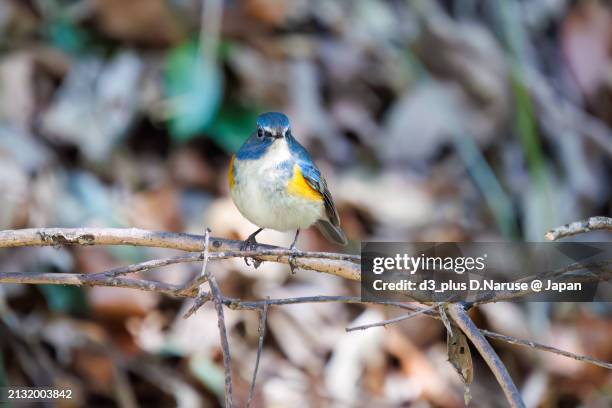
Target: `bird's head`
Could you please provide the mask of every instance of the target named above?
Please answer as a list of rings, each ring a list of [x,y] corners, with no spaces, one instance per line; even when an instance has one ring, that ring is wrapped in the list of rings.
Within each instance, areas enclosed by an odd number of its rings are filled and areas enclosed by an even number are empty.
[[[290,131],[290,126],[288,117],[282,113],[276,112],[268,112],[258,116],[256,124],[257,126],[257,138],[260,140],[270,140],[281,139],[287,136]]]
[[[289,120],[286,115],[276,112],[268,112],[258,116],[256,123],[257,128],[244,143],[237,153],[237,158],[241,160],[258,159],[264,154],[273,146],[280,146],[284,143],[287,143],[291,133],[290,128]]]

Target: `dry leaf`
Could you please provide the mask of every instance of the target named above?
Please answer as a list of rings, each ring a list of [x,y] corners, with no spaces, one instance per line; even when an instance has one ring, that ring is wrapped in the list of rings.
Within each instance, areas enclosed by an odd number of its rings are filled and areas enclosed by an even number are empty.
[[[451,363],[463,380],[465,386],[464,399],[467,406],[472,398],[469,390],[469,384],[471,384],[473,380],[473,364],[469,345],[466,336],[462,333],[460,329],[451,325],[451,330],[447,332],[447,345],[449,362]]]
[[[178,43],[185,35],[184,27],[166,0],[132,0],[128,1],[118,0],[96,0],[96,20],[101,30],[110,37],[115,39],[147,45],[169,45]]]

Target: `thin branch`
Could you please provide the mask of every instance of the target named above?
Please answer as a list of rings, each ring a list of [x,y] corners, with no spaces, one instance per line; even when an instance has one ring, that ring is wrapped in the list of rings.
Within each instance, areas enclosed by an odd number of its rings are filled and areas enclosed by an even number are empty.
[[[223,354],[223,360],[225,372],[225,407],[232,407],[232,380],[231,359],[227,331],[224,318],[224,313],[223,309],[222,296],[219,289],[218,284],[214,275],[210,273],[209,278],[209,283],[214,305],[217,313],[219,333],[220,335],[221,343]]]
[[[612,231],[612,218],[599,216],[595,217],[592,217],[587,220],[574,222],[552,229],[545,234],[545,238],[550,241],[554,241],[563,238],[596,230],[601,230]]]
[[[406,303],[389,301],[366,301],[361,299],[361,297],[347,296],[303,296],[305,297],[285,298],[250,301],[245,301],[238,299],[228,298],[224,298],[225,305],[232,309],[249,310],[261,310],[264,304],[279,306],[294,304],[311,303],[325,303],[336,302],[354,304],[375,304],[392,306],[408,310],[420,310],[418,306],[410,303]],[[425,314],[435,317],[434,312],[425,312]]]
[[[204,236],[149,231],[134,229],[52,229],[0,231],[0,248],[34,245],[130,245],[169,248],[203,253],[149,261],[94,274],[16,273],[0,273],[0,283],[37,283],[121,287],[158,292],[170,296],[196,298],[196,306],[212,299],[217,313],[226,375],[226,406],[232,406],[231,361],[223,312],[223,305],[233,309],[256,310],[266,309],[271,305],[282,305],[317,302],[373,303],[403,308],[414,312],[397,318],[364,327],[349,327],[348,331],[394,323],[421,314],[436,318],[441,318],[434,308],[420,307],[413,304],[387,301],[365,302],[359,297],[337,296],[316,296],[295,298],[246,301],[224,297],[220,292],[215,278],[206,271],[207,259],[224,259],[234,257],[254,257],[263,261],[287,263],[290,255],[296,258],[296,263],[300,268],[319,271],[354,280],[360,280],[359,256],[313,252],[293,252],[287,249],[263,245],[258,245],[254,251],[240,251],[241,242],[209,237],[208,231]],[[455,324],[461,328],[472,341],[490,366],[513,406],[523,406],[520,397],[505,368],[483,335],[511,343],[555,353],[610,369],[611,364],[588,357],[584,357],[547,346],[486,331],[479,331],[467,315],[461,305],[449,305],[449,312]],[[126,278],[120,275],[132,273],[181,262],[195,262],[203,260],[203,274],[182,287],[160,282]],[[555,239],[594,229],[610,229],[610,219],[595,217],[586,222],[570,224],[552,231],[561,231]],[[208,279],[212,293],[194,290]],[[572,268],[551,273],[563,277],[571,275]],[[574,277],[589,279],[597,278],[588,274],[577,275],[573,273]],[[252,388],[255,383],[257,368],[254,372]],[[484,301],[501,300],[496,297]],[[258,349],[257,365],[261,354]],[[563,232],[563,227],[571,233]],[[598,227],[603,222],[604,227]]]
[[[96,245],[121,245],[155,247],[160,247],[192,252],[203,252],[204,236],[181,233],[157,232],[133,228],[34,228],[28,229],[0,231],[0,248],[6,248],[28,246]],[[288,264],[289,255],[295,255],[295,265],[300,268],[330,274],[347,279],[359,281],[361,277],[360,267],[358,263],[359,257],[345,254],[327,254],[318,252],[309,257],[309,252],[300,252],[293,254],[285,248],[258,244],[254,251],[248,251],[251,256],[260,260]],[[247,251],[241,251],[242,241],[211,237],[209,248],[210,253],[225,253],[225,257],[243,256]]]
[[[95,286],[118,287],[155,292],[173,297],[193,298],[197,296],[197,291],[186,292],[184,287],[156,281],[118,277],[104,279],[91,274],[43,273],[0,273],[0,283],[41,284],[50,284],[84,286]],[[410,303],[387,301],[363,301],[361,297],[349,296],[306,296],[302,297],[246,301],[238,299],[223,297],[223,304],[231,309],[240,310],[261,310],[264,304],[276,306],[309,303],[327,303],[336,302],[352,304],[374,304],[397,307],[406,310],[411,310],[418,314],[423,314],[433,318],[440,318],[434,310],[429,310]],[[571,358],[604,367],[611,368],[609,363],[589,357],[584,357],[579,355],[534,342],[527,341],[481,329],[484,335],[513,344],[531,347],[542,351],[551,352]],[[388,325],[397,321],[388,321],[380,322],[376,325]],[[395,318],[399,321],[408,319],[409,314]],[[361,328],[354,327],[350,330],[357,330]],[[202,301],[210,300],[210,296]]]
[[[448,313],[454,322],[464,333],[469,338],[491,369],[502,389],[511,407],[516,408],[524,408],[525,405],[516,387],[505,366],[486,339],[469,317],[461,304],[454,303],[447,306]]]
[[[202,255],[180,256],[161,259],[151,260],[139,263],[107,270],[107,271],[90,274],[93,277],[104,277],[109,278],[139,272],[145,271],[177,263],[196,262],[202,260]]]
[[[155,292],[176,297],[194,297],[187,294],[180,294],[183,287],[156,281],[137,279],[133,279],[122,277],[111,277],[109,278],[97,276],[93,274],[48,273],[0,273],[0,284],[4,283],[21,284],[45,284],[62,285],[85,286],[95,286],[118,287]]]
[[[204,250],[202,256],[203,261],[200,276],[195,280],[197,281],[204,277],[209,284],[210,288],[210,296],[204,289],[202,285],[199,286],[194,304],[185,315],[184,318],[188,318],[212,297],[213,302],[217,315],[217,319],[223,358],[223,362],[225,374],[225,407],[232,407],[233,403],[231,358],[227,331],[225,323],[223,305],[223,296],[220,291],[216,278],[207,268],[210,255],[209,249],[210,247],[210,229],[206,227],[204,238]],[[178,289],[180,291],[189,291],[195,288],[190,287]]]
[[[531,341],[524,340],[483,329],[478,330],[484,335],[508,343],[532,348],[538,350],[553,353],[602,367],[612,369],[612,363],[610,363],[587,356],[583,356],[539,343]],[[361,330],[379,326],[384,326],[406,320],[420,314],[424,314],[431,318],[439,319],[441,317],[433,311],[439,306],[437,305],[429,307],[419,308],[412,313],[405,314],[397,318],[357,327],[347,328],[346,331]],[[282,302],[278,302],[286,299],[276,299],[270,302],[281,305],[306,302],[313,302],[312,298],[297,298],[293,303]],[[256,305],[243,303],[236,308],[243,308],[253,309]],[[352,298],[344,299],[331,299],[328,301],[350,302]],[[386,304],[390,306],[407,306],[402,304]],[[356,301],[355,303],[365,303]]]
[[[184,290],[189,292],[198,288],[196,300],[192,306],[184,316],[184,318],[188,318],[203,305],[204,305],[209,298],[208,294],[204,291],[203,282],[208,281],[210,274],[207,269],[208,262],[210,255],[209,250],[210,228],[205,228],[205,239],[203,257],[203,261],[200,275],[196,278],[192,284],[188,285]]]
[[[117,287],[156,292],[173,297],[194,298],[198,295],[196,291],[185,291],[185,287],[161,282],[141,279],[131,279],[123,277],[102,278],[93,274],[45,273],[0,273],[0,283],[25,284],[44,284],[86,286],[100,286]],[[337,302],[355,304],[375,304],[392,306],[408,310],[415,310],[416,306],[410,303],[406,303],[390,301],[365,301],[355,296],[307,296],[302,297],[247,301],[223,296],[223,305],[236,310],[261,310],[264,304],[279,306],[285,305],[307,303],[326,303]],[[428,315],[433,315],[433,312],[427,312]]]
[[[404,321],[419,315],[435,310],[439,306],[435,305],[434,306],[421,308],[413,312],[396,317],[391,319],[359,326],[347,327],[344,331],[349,332],[360,330],[364,330],[369,328],[376,327],[384,326],[402,321]]]
[[[612,269],[608,268],[612,263],[612,261],[604,261],[588,264],[575,263],[559,269],[521,278],[516,282],[529,282],[534,279],[553,278],[558,281],[569,280],[573,282],[589,283],[590,282],[605,281],[612,277]],[[98,278],[110,278],[129,273],[139,272],[171,264],[185,262],[195,262],[203,260],[203,254],[199,254],[148,261],[136,264],[87,275],[89,279]],[[522,291],[489,291],[478,294],[472,301],[472,305],[508,300],[536,293],[530,288]],[[176,296],[184,296],[189,294],[206,281],[206,275],[201,275],[187,283],[177,291]],[[232,257],[241,257],[250,256],[256,251],[228,251],[209,254],[209,259],[226,259]],[[268,254],[273,252],[282,253],[291,253],[291,250],[272,250],[263,252]],[[311,252],[296,253],[296,256],[311,256]],[[200,306],[204,304],[203,299],[197,299],[196,303]],[[326,253],[313,253],[318,256],[324,257]]]
[[[223,355],[223,361],[225,373],[225,407],[232,408],[232,378],[231,359],[227,331],[225,323],[223,305],[223,296],[220,291],[216,278],[207,268],[209,243],[209,236],[210,230],[206,227],[205,238],[204,260],[202,268],[202,275],[207,276],[213,301],[217,314],[219,332]],[[200,286],[197,299],[204,299],[204,292]]]
[[[196,289],[200,288],[209,278],[205,275],[201,275],[183,285],[176,295],[179,295],[184,293],[188,294],[189,293],[198,292]],[[195,308],[195,304],[191,310],[186,313],[184,317],[186,318],[190,316],[196,310],[204,304],[208,299],[206,299],[202,296],[198,296],[195,301],[195,302],[200,304]]]
[[[481,329],[481,333],[488,337],[503,341],[508,343],[540,350],[560,355],[580,361],[589,363],[612,370],[612,363],[605,362],[588,356],[583,356],[539,343],[533,341],[523,340],[493,332],[487,330]]]
[[[264,305],[261,313],[259,327],[259,337],[257,355],[250,388],[246,406],[249,408],[251,404],[254,393],[255,386],[258,369],[261,355],[263,348],[263,344],[266,332],[266,326],[268,310],[268,304],[266,300],[264,300]]]
[[[288,249],[275,249],[271,250],[251,251],[226,251],[211,254],[209,251],[208,259],[222,260],[223,259],[263,256],[287,256],[328,259],[334,259],[350,261],[358,260],[360,256],[321,252],[306,252],[302,251],[294,252]],[[141,272],[173,264],[181,263],[198,262],[203,261],[203,253],[196,255],[186,255],[147,261],[92,274],[89,276],[102,277],[114,277],[132,273]],[[188,292],[196,288],[206,281],[206,276],[201,276],[185,284],[184,291]]]

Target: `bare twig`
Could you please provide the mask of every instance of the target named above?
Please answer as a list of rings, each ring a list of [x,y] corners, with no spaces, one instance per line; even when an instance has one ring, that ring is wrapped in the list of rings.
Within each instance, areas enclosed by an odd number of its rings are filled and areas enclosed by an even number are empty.
[[[359,256],[346,254],[341,254],[322,252],[315,252],[293,251],[289,249],[272,249],[270,250],[248,251],[228,251],[213,253],[209,252],[208,259],[213,259],[217,260],[235,258],[266,256],[275,256],[279,257],[288,256],[293,256],[297,258],[338,259],[353,262],[359,262]],[[203,253],[196,255],[186,255],[147,261],[117,268],[93,274],[90,276],[111,277],[145,271],[173,264],[181,263],[198,262],[203,260]],[[206,281],[205,276],[201,276],[197,279],[187,283],[185,290],[193,289]]]
[[[181,286],[174,285],[156,281],[137,279],[133,279],[122,277],[113,277],[109,278],[85,274],[53,273],[0,273],[0,283],[27,284],[47,284],[62,285],[85,286],[96,286],[119,287],[155,292],[171,296],[186,297],[193,297],[186,294],[181,294]]]
[[[193,290],[198,286],[198,294],[194,303],[192,306],[184,316],[184,318],[188,318],[203,305],[205,304],[208,299],[208,294],[204,290],[202,283],[199,281],[208,280],[210,276],[210,274],[207,269],[208,262],[210,254],[209,249],[210,229],[206,227],[205,232],[205,239],[203,255],[203,261],[200,276],[194,280],[195,283],[187,286],[184,290],[189,291]]]
[[[501,387],[511,407],[516,408],[524,408],[525,405],[516,387],[505,366],[486,339],[469,317],[461,304],[454,303],[448,305],[447,310],[454,323],[458,326],[471,341],[489,366]]]
[[[84,286],[97,286],[118,287],[141,290],[150,291],[174,297],[197,297],[197,291],[186,292],[184,287],[155,281],[118,277],[104,279],[91,274],[41,273],[0,273],[0,283],[43,284],[54,284]],[[426,307],[420,307],[412,303],[407,303],[388,301],[363,301],[361,297],[349,296],[305,296],[303,297],[257,300],[252,301],[223,297],[223,304],[231,309],[242,310],[261,310],[264,304],[276,306],[309,303],[327,303],[336,302],[354,304],[376,304],[397,307],[402,309],[414,311],[415,315],[422,314],[434,318],[440,318],[436,312]],[[480,330],[486,335],[513,344],[528,346],[532,343],[534,348],[544,351],[551,352],[572,358],[576,355],[578,360],[608,368],[609,363],[603,362],[589,357],[585,358],[576,354],[536,343],[526,341],[484,330]],[[405,320],[413,316],[409,314],[386,321],[376,323],[370,326],[386,325]],[[357,330],[362,328],[354,327],[350,330]],[[210,300],[210,296],[201,301]]]
[[[250,388],[246,406],[250,407],[254,393],[256,378],[263,346],[266,330],[266,326],[268,310],[268,304],[266,300],[264,300],[264,305],[261,313],[259,327],[259,336],[258,347],[254,369]]]
[[[113,272],[120,270],[125,271],[134,271],[140,264],[93,274],[39,273],[0,273],[0,283],[45,284],[78,285],[91,286],[97,285],[122,287],[159,292],[168,295],[178,297],[196,297],[195,288],[206,280],[206,276],[199,277],[183,286],[170,285],[161,282],[123,278],[119,276],[113,276]],[[545,278],[554,278],[559,281],[570,279],[574,282],[580,282],[584,283],[609,280],[612,275],[612,270],[609,266],[609,260],[603,262],[585,265],[575,264],[537,276],[527,277],[520,280],[527,282],[535,277]],[[480,294],[473,300],[472,305],[476,305],[507,300],[532,294],[532,289],[521,291],[491,291]],[[344,296],[313,296],[305,298],[311,302],[326,301],[343,301]],[[401,307],[406,304],[402,302],[385,301],[367,302],[358,297],[354,297],[352,303],[368,303],[397,306]],[[192,262],[203,259],[201,254],[181,258],[181,261]],[[253,309],[258,309],[262,305],[247,301],[242,304],[251,304]],[[225,253],[209,254],[210,259],[215,259],[217,254],[224,257]],[[150,261],[147,266],[158,265],[157,261]],[[305,303],[297,297],[297,303]],[[160,260],[159,264],[164,264],[165,260]],[[430,311],[428,315],[438,315]],[[242,253],[238,252],[238,256],[242,257]],[[407,309],[413,310],[414,306]],[[286,299],[291,303],[292,299]],[[230,308],[233,304],[227,304]],[[204,301],[208,299],[200,299]]]
[[[192,252],[203,252],[204,236],[180,233],[157,232],[133,228],[124,229],[114,228],[34,228],[28,229],[0,231],[0,248],[6,248],[28,246],[94,245],[122,245],[156,247],[160,247]],[[321,253],[308,257],[306,252],[291,254],[287,249],[258,244],[254,250],[247,253],[260,260],[288,264],[289,255],[293,255],[297,258],[294,262],[298,268],[331,274],[347,279],[359,281],[361,276],[360,265],[354,262],[357,258],[355,256],[334,254],[327,256]],[[243,242],[211,237],[209,248],[213,259],[212,253],[225,253],[225,257],[234,257],[240,252],[241,258],[246,251],[240,251]]]
[[[482,329],[481,328],[481,333],[488,337],[503,341],[508,343],[540,350],[560,355],[580,361],[589,363],[612,370],[612,363],[605,362],[588,356],[583,356],[539,343],[533,341],[523,340]]]
[[[216,278],[207,268],[209,256],[209,251],[210,229],[206,228],[205,231],[204,241],[203,262],[201,272],[201,276],[206,277],[210,287],[210,291],[217,315],[218,326],[223,356],[223,360],[225,375],[225,407],[232,408],[232,377],[231,358],[227,333],[224,316],[223,303],[223,296],[220,291]],[[208,296],[200,285],[196,299],[197,300],[185,317],[189,317],[192,314],[204,303]]]
[[[384,326],[402,321],[404,321],[427,312],[431,312],[439,306],[435,305],[433,306],[420,308],[413,312],[406,314],[390,319],[382,321],[359,326],[348,327],[344,330],[347,332],[369,329],[368,328]]]
[[[202,255],[182,256],[161,259],[151,260],[139,263],[107,270],[107,271],[90,274],[93,277],[103,277],[110,278],[133,273],[145,271],[177,263],[194,262],[202,260]]]
[[[596,230],[603,230],[612,231],[612,218],[598,216],[596,217],[592,217],[587,220],[574,222],[552,229],[545,234],[545,238],[550,241],[554,241],[563,238],[571,236]]]
[[[359,297],[341,296],[317,296],[247,301],[224,297],[220,292],[215,277],[206,270],[208,259],[224,259],[234,257],[253,257],[265,261],[288,263],[289,256],[294,256],[299,267],[331,274],[353,280],[360,280],[359,256],[316,252],[295,252],[282,248],[259,245],[252,251],[240,251],[241,242],[209,237],[209,231],[203,236],[157,232],[134,229],[27,229],[29,230],[0,231],[0,248],[39,245],[127,245],[159,247],[202,252],[198,254],[149,261],[92,274],[20,273],[0,273],[0,283],[37,283],[95,286],[111,286],[153,291],[171,296],[195,298],[193,311],[209,300],[213,300],[217,314],[225,370],[226,406],[232,406],[232,392],[231,361],[223,311],[223,305],[233,309],[252,310],[264,310],[261,318],[266,319],[268,307],[301,303],[322,302],[371,303],[399,307],[413,312],[396,318],[363,326],[347,328],[347,332],[395,323],[422,314],[439,319],[438,304],[430,307],[423,307],[408,303],[387,301],[365,301]],[[517,391],[505,368],[482,334],[510,343],[555,353],[610,369],[612,364],[581,356],[536,343],[477,329],[460,304],[448,304],[448,313],[454,323],[463,330],[483,356],[496,376],[512,406],[523,406]],[[120,275],[138,272],[176,263],[204,261],[201,275],[181,287],[155,281],[126,278]],[[586,222],[570,224],[552,231],[560,234],[553,239],[595,229],[610,229],[610,219],[596,217]],[[577,274],[573,265],[563,270],[553,271],[544,275],[562,278],[570,276],[588,280],[599,279],[601,270],[606,274],[610,272],[599,267],[597,273]],[[263,341],[262,331],[249,401],[252,397]],[[482,299],[481,303],[496,301],[504,298],[503,293],[487,299]],[[208,280],[211,289],[209,293],[204,292],[201,285]]]
[[[224,298],[225,305],[232,309],[236,309],[261,310],[264,304],[264,302],[271,306],[279,306],[295,304],[310,303],[326,303],[335,302],[353,304],[376,304],[397,307],[406,310],[420,310],[420,307],[412,303],[407,303],[388,301],[372,301],[362,300],[361,297],[347,296],[306,296],[302,297],[271,299],[264,300],[246,301],[238,299],[228,298]],[[423,314],[433,317],[437,316],[432,310]]]
[[[601,261],[588,264],[576,263],[557,269],[519,279],[515,282],[529,282],[535,279],[549,278],[560,282],[566,280],[583,283],[607,281],[612,277],[612,261]],[[165,260],[151,261],[90,275],[94,277],[113,277],[119,272],[132,272],[136,270],[143,270],[142,266],[153,267],[161,265],[185,261],[189,262],[202,260],[202,254],[195,256],[169,258]],[[493,290],[478,294],[470,304],[475,305],[512,299],[527,296],[535,293],[530,285],[526,290],[519,291],[505,290]],[[195,288],[206,281],[206,275],[202,275],[189,282],[175,293],[179,296],[189,295]],[[253,251],[228,251],[208,255],[210,259],[224,259],[228,257],[240,257],[249,256]],[[274,252],[290,252],[290,250],[270,250]],[[309,255],[312,253],[298,253],[298,256],[303,255]],[[323,256],[327,253],[314,253],[318,256]],[[416,297],[410,300],[420,300]],[[196,301],[201,302],[202,298]]]
[[[213,302],[217,313],[218,325],[223,355],[223,360],[225,372],[225,407],[232,407],[232,380],[231,359],[228,338],[225,324],[222,297],[215,277],[213,274],[209,274],[209,282],[211,294],[213,298]]]
[[[483,329],[479,329],[483,335],[508,343],[532,348],[538,350],[553,353],[587,363],[593,364],[605,368],[612,369],[612,363],[610,363],[587,356],[583,356],[567,351],[559,349],[536,342],[524,340]],[[435,309],[439,307],[438,305],[433,305],[435,306],[419,308],[412,313],[405,314],[396,318],[362,326],[347,328],[346,331],[363,330],[373,327],[384,326],[400,322],[421,314],[429,316],[427,317],[439,319],[439,315],[435,313]],[[309,298],[283,299],[277,299],[271,300],[272,304],[282,305],[287,304],[301,303],[302,300],[308,302],[317,301],[316,296],[315,299]],[[245,308],[254,309],[256,304],[242,302],[237,308]],[[347,297],[346,299],[324,299],[321,301],[335,301],[351,303],[353,299]],[[390,306],[401,306],[404,304],[386,304]],[[286,302],[288,300],[295,300],[292,303]],[[364,303],[356,301],[355,303]]]

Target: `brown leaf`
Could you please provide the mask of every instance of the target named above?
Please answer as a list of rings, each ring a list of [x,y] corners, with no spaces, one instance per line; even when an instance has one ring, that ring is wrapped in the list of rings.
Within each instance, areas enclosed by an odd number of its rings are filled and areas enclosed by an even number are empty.
[[[466,337],[460,329],[451,325],[451,331],[447,331],[447,345],[449,362],[451,363],[461,377],[465,386],[464,399],[467,406],[471,399],[471,397],[468,385],[472,383],[473,379],[473,364],[469,345]]]
[[[261,21],[273,25],[280,25],[286,20],[289,4],[283,0],[248,0],[245,4],[245,9],[247,13]]]
[[[96,0],[96,20],[101,30],[107,35],[115,39],[147,45],[169,45],[178,43],[186,35],[177,16],[169,6],[169,2],[162,0],[132,0],[128,1],[118,0]]]
[[[126,215],[130,224],[136,227],[155,230],[182,231],[182,219],[180,211],[180,197],[179,192],[176,187],[169,184],[166,184],[157,189],[143,192],[134,196],[126,210]]]
[[[112,390],[111,386],[113,377],[113,362],[108,356],[92,351],[84,349],[79,349],[75,351],[74,360],[75,370],[82,378],[86,379],[92,389],[98,392],[111,394]]]

